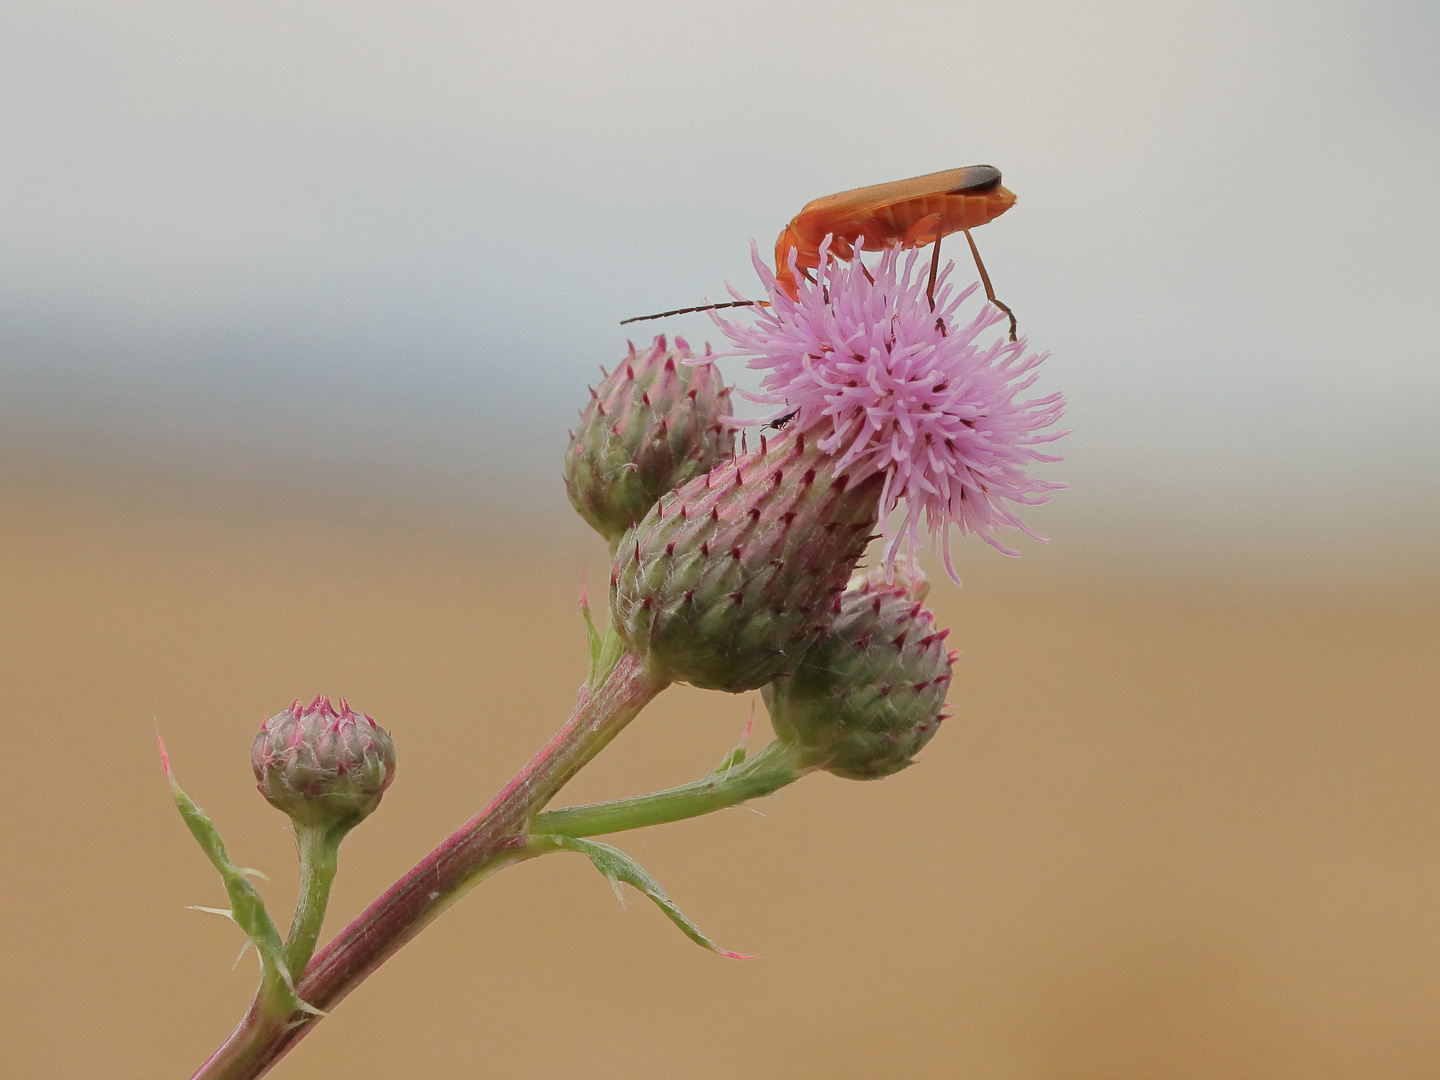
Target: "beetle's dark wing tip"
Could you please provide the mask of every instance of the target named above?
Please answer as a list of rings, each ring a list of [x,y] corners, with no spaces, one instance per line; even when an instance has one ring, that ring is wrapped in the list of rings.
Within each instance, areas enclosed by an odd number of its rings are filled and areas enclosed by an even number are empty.
[[[990,165],[977,165],[962,168],[960,182],[950,190],[954,193],[979,193],[993,189],[999,185],[1001,180],[1001,171]]]

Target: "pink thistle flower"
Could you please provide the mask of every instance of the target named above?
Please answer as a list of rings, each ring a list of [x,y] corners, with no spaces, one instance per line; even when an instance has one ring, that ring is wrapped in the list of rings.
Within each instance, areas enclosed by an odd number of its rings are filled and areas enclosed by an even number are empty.
[[[756,401],[782,406],[796,429],[817,434],[820,449],[839,458],[837,467],[886,474],[879,512],[888,577],[902,540],[912,556],[920,541],[921,516],[933,542],[942,548],[947,572],[958,582],[949,550],[949,526],[975,533],[1006,555],[1019,555],[992,537],[997,528],[1014,526],[1037,540],[1045,540],[1019,520],[1012,506],[1038,505],[1065,484],[1029,478],[1028,465],[1061,460],[1037,448],[1067,433],[1049,430],[1063,414],[1062,394],[1021,400],[1048,354],[1025,354],[1026,341],[979,340],[1005,316],[988,303],[967,323],[956,323],[956,312],[978,286],[951,293],[948,265],[936,283],[933,311],[926,292],[928,273],[914,250],[901,263],[898,248],[887,249],[873,268],[864,267],[858,253],[848,264],[826,259],[827,244],[822,246],[820,280],[812,282],[797,274],[798,297],[792,300],[752,247],[753,261],[771,300],[750,324],[710,316],[736,348],[726,355],[749,356],[747,367],[768,371]],[[887,518],[903,499],[906,513],[899,529],[891,529]]]

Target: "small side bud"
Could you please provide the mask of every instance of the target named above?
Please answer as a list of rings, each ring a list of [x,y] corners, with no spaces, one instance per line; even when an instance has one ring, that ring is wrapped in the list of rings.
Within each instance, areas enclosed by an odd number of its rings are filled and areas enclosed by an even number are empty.
[[[574,508],[613,546],[633,523],[642,519],[665,492],[710,470],[733,452],[733,433],[719,421],[731,412],[730,393],[714,364],[690,365],[690,349],[679,338],[673,351],[661,335],[650,349],[630,356],[604,379],[583,412],[567,448],[564,471],[567,493]]]
[[[902,585],[859,579],[842,595],[827,634],[806,653],[791,673],[776,679],[762,691],[778,739],[802,750],[813,763],[837,775],[853,779],[877,779],[905,769],[937,730],[952,674],[952,660],[934,626],[933,614],[915,598],[924,592],[924,579],[912,576]]]
[[[396,758],[392,737],[369,716],[355,713],[342,698],[338,711],[327,698],[319,697],[307,708],[297,701],[288,709],[264,721],[252,745],[252,765],[259,791],[272,805],[288,814],[297,825],[329,826],[346,822],[357,824],[377,807],[384,792],[394,778]]]

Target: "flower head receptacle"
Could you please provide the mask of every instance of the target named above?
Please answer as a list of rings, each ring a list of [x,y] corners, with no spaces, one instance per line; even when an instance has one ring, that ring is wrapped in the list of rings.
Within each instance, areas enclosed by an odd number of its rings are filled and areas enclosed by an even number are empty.
[[[938,729],[952,674],[954,655],[943,646],[947,631],[937,631],[932,614],[916,596],[923,595],[923,578],[908,575],[905,583],[889,584],[859,575],[842,596],[827,632],[787,674],[779,677],[762,691],[778,741],[795,747],[813,763],[837,775],[853,779],[876,779],[905,769]]]
[[[298,825],[329,826],[342,823],[357,823],[376,809],[384,792],[393,779],[396,763],[395,747],[389,734],[367,715],[355,713],[343,699],[337,710],[327,698],[318,697],[306,708],[298,700],[288,709],[265,720],[252,745],[252,766],[259,790],[272,805],[288,814]]]
[[[663,493],[713,468],[733,452],[733,430],[720,421],[730,413],[730,393],[714,365],[688,363],[694,359],[684,340],[677,337],[674,349],[668,349],[663,334],[645,351],[632,350],[614,371],[604,377],[582,413],[565,454],[564,477],[568,496],[575,509],[614,547],[627,528],[642,519]]]
[[[874,532],[883,479],[874,473],[857,481],[802,433],[787,431],[755,452],[743,454],[668,494],[620,542],[612,572],[610,612],[628,648],[666,678],[735,693],[758,688],[786,670],[825,631],[837,598]]]

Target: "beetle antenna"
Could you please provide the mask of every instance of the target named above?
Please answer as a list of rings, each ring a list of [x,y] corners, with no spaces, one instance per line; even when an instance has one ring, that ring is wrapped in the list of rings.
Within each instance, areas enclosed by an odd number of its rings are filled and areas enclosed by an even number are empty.
[[[709,304],[672,310],[655,314],[629,318],[620,321],[620,325],[663,318],[676,315],[743,306],[758,306],[767,307],[771,305],[766,301],[736,301],[716,304]]]
[[[1012,343],[1017,340],[1017,323],[1015,315],[1010,308],[995,297],[992,285],[970,231],[966,229],[963,231],[969,244],[989,302],[1009,316],[1010,326],[1009,339]]]

